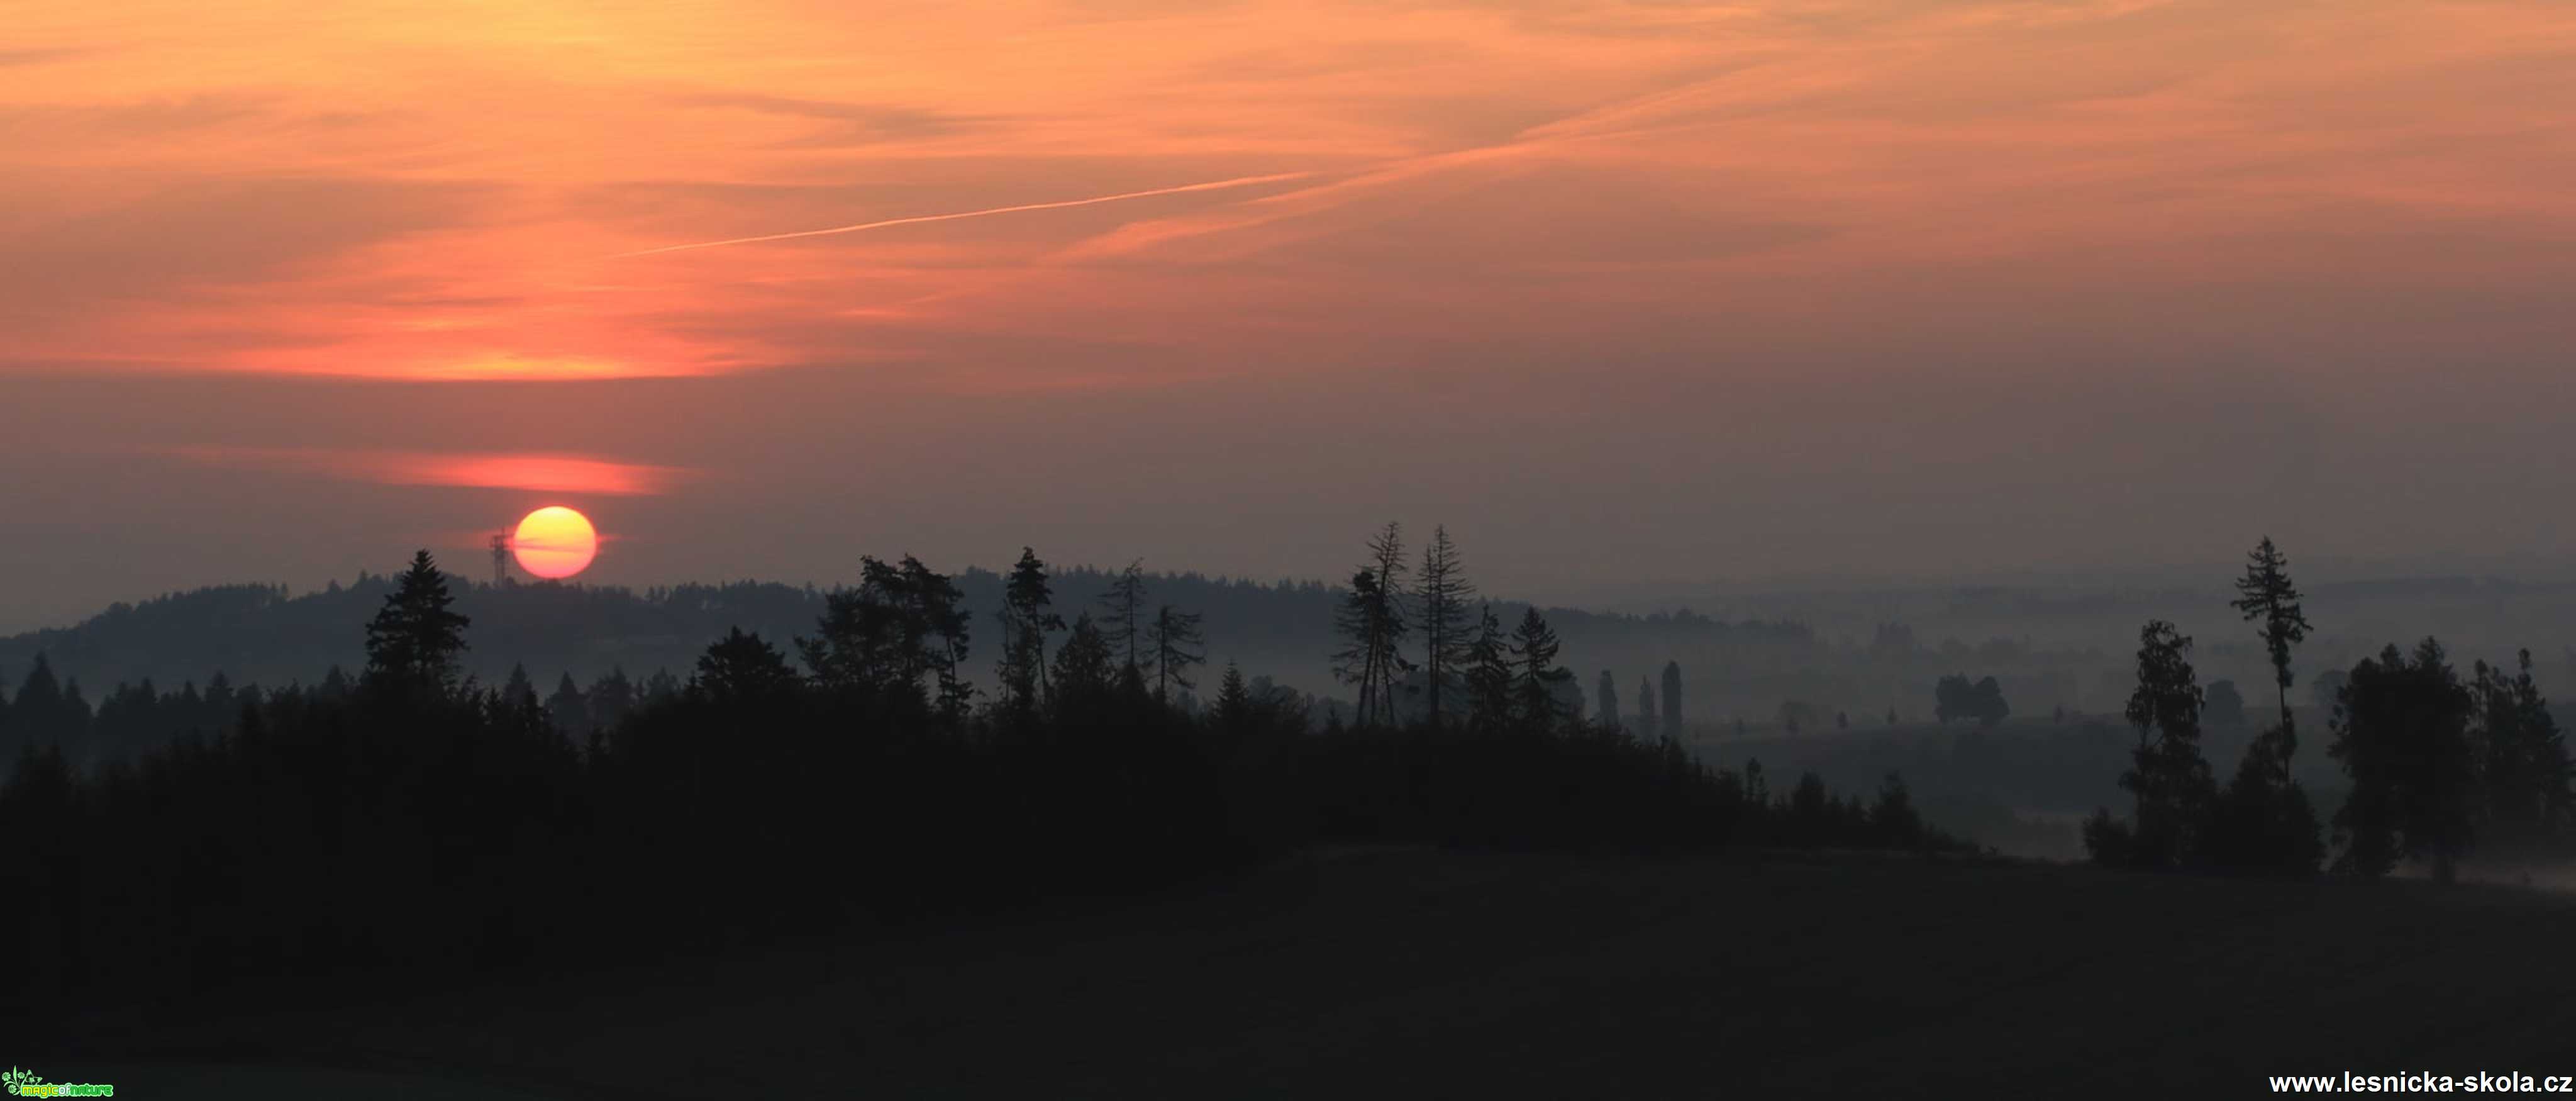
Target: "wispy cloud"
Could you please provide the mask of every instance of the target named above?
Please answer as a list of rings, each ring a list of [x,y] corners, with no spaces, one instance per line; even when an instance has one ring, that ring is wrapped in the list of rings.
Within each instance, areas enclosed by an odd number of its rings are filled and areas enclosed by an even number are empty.
[[[522,490],[613,495],[658,495],[696,473],[688,468],[616,462],[588,457],[539,453],[450,453],[312,448],[201,446],[173,449],[172,454],[204,465],[310,475],[381,484]]]
[[[2009,302],[2023,286],[2087,288],[2133,304],[2146,282],[2186,295],[2213,269],[2271,290],[2235,298],[2251,316],[2296,315],[2323,275],[2441,288],[2475,277],[2561,285],[2576,209],[2562,180],[2576,157],[2576,7],[2523,4],[2252,5],[2215,0],[1505,0],[1245,0],[1220,6],[1159,0],[907,6],[842,21],[778,0],[626,10],[497,4],[485,19],[372,0],[320,22],[285,0],[136,0],[63,13],[11,36],[0,145],[0,364],[149,362],[230,371],[452,380],[636,378],[915,360],[1036,389],[1102,369],[1036,350],[1163,346],[1179,361],[1259,350],[1314,363],[1461,340],[1589,349],[1594,324],[1670,350],[1769,325],[1819,335],[1925,308],[1910,286]],[[1965,329],[2012,332],[2022,315],[1994,306]]]
[[[1293,172],[1246,177],[1067,200],[1022,204],[960,212],[887,219],[834,227],[664,246],[617,254],[613,259],[743,244],[844,234],[896,226],[930,223],[1034,211],[1063,209],[1171,195],[1238,188],[1312,177],[1312,172]]]

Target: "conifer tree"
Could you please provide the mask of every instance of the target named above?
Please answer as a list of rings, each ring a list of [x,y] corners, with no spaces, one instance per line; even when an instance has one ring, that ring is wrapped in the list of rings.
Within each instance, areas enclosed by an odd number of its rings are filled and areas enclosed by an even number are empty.
[[[2518,653],[2518,675],[2508,678],[2504,671],[2478,661],[2472,683],[2474,743],[2481,789],[2479,818],[2498,840],[2513,845],[2565,838],[2571,823],[2571,781],[2576,781],[2576,764],[2572,764],[2565,740],[2534,680],[2532,654],[2526,649]]]
[[[2137,663],[2137,683],[2124,712],[2139,737],[2132,753],[2132,767],[2120,777],[2121,786],[2135,795],[2135,817],[2128,827],[2116,831],[2106,824],[2088,827],[2087,836],[2097,862],[2169,867],[2192,851],[2198,822],[2216,791],[2210,770],[2199,749],[2200,719],[2206,696],[2187,657],[2193,642],[2167,621],[2151,620],[2141,629]]]
[[[2429,857],[2436,879],[2447,882],[2472,839],[2477,792],[2474,751],[2468,731],[2475,703],[2436,641],[2428,637],[2408,656],[2389,645],[2377,659],[2366,659],[2354,666],[2337,708],[2330,754],[2341,762],[2352,783],[2351,792],[2333,820],[2338,841],[2344,842],[2337,869],[2368,877],[2383,875],[2404,858]]]
[[[1051,588],[1044,562],[1026,546],[1005,585],[1004,606],[999,614],[1003,625],[1003,647],[1001,674],[1004,706],[1024,715],[1034,711],[1048,692],[1047,654],[1049,633],[1065,630],[1065,621],[1051,608]]]
[[[1513,636],[1512,651],[1517,656],[1520,669],[1515,688],[1518,717],[1529,730],[1541,732],[1553,730],[1567,717],[1557,695],[1558,685],[1571,681],[1573,673],[1557,665],[1556,658],[1561,645],[1556,634],[1533,605],[1525,613]]]
[[[922,663],[932,673],[937,711],[951,729],[963,728],[976,688],[963,676],[962,668],[969,655],[970,619],[963,606],[963,598],[950,577],[932,571],[912,556],[906,554],[900,567],[923,638]]]
[[[1191,648],[1205,643],[1200,628],[1201,614],[1179,612],[1167,604],[1158,608],[1150,628],[1156,700],[1169,704],[1169,689],[1176,685],[1184,691],[1196,688],[1195,681],[1190,678],[1189,667],[1206,662],[1205,654]]]
[[[687,690],[721,705],[737,705],[774,700],[793,692],[801,682],[780,651],[756,634],[745,633],[738,626],[730,629],[726,637],[711,645],[698,660]],[[667,677],[667,673],[657,672],[655,681]]]
[[[1248,726],[1252,711],[1250,694],[1243,675],[1234,661],[1229,660],[1222,676],[1215,706],[1216,719],[1221,728],[1239,733]]]
[[[1395,721],[1394,687],[1412,667],[1399,650],[1408,629],[1402,579],[1405,571],[1400,526],[1392,521],[1368,542],[1368,562],[1352,578],[1352,588],[1336,615],[1336,629],[1345,639],[1345,647],[1334,655],[1336,676],[1357,687],[1359,698],[1355,723],[1363,729]]]
[[[1616,693],[1615,680],[1610,670],[1603,669],[1597,681],[1596,719],[1605,730],[1618,730],[1622,725]]]
[[[538,707],[538,699],[531,680],[522,664],[514,663],[506,681],[499,694],[499,699],[503,706],[513,711],[535,711]]]
[[[2303,640],[2311,628],[2301,609],[2301,597],[2287,573],[2285,557],[2267,536],[2249,555],[2246,573],[2235,584],[2240,597],[2230,603],[2246,620],[2257,620],[2275,676],[2280,721],[2259,733],[2247,750],[2233,779],[2221,794],[2205,833],[2209,859],[2220,866],[2303,875],[2312,873],[2324,853],[2316,814],[2303,787],[2293,778],[2291,767],[2297,744],[2294,715],[2285,699],[2292,680],[2290,647]]]
[[[1466,673],[1467,697],[1471,723],[1479,729],[1490,732],[1508,729],[1512,725],[1514,669],[1510,647],[1491,606],[1489,602],[1480,607],[1479,626],[1470,644],[1470,663]]]
[[[663,704],[678,697],[684,688],[684,684],[666,668],[658,668],[644,682],[641,694],[642,701],[649,705]]]
[[[1465,576],[1461,556],[1443,526],[1436,526],[1432,540],[1425,546],[1413,598],[1425,646],[1422,668],[1425,673],[1429,722],[1435,730],[1443,725],[1443,688],[1459,680],[1460,670],[1471,662],[1467,602],[1475,596],[1475,587]]]
[[[593,724],[601,729],[614,730],[636,704],[636,688],[620,666],[613,666],[608,673],[595,680],[585,695]]]
[[[2274,670],[2280,719],[2278,726],[2257,739],[2256,745],[2276,781],[2286,783],[2296,745],[2293,714],[2286,697],[2292,682],[2291,647],[2304,640],[2312,626],[2304,617],[2301,598],[2286,570],[2286,558],[2267,535],[2249,555],[2246,574],[2235,582],[2240,597],[2230,603],[2246,620],[2262,622],[2259,632]]]
[[[863,555],[860,585],[829,593],[813,639],[798,638],[796,644],[819,686],[892,702],[903,710],[932,710],[952,728],[962,725],[973,689],[960,672],[968,653],[969,624],[960,593],[951,580],[907,555],[897,565]]]
[[[586,734],[593,724],[588,702],[567,671],[561,675],[556,689],[545,701],[545,713],[557,729],[568,735]]]
[[[459,655],[467,648],[463,633],[471,620],[450,610],[453,598],[429,551],[421,549],[365,631],[368,656],[367,681],[396,690],[446,694],[455,690]]]
[[[1127,669],[1142,670],[1146,659],[1147,625],[1144,598],[1147,588],[1139,559],[1133,561],[1115,576],[1110,587],[1101,597],[1104,613],[1101,629],[1104,639]]]
[[[1095,706],[1115,688],[1121,673],[1117,656],[1104,634],[1087,612],[1078,615],[1069,631],[1068,640],[1059,648],[1055,661],[1055,682],[1058,695],[1077,701],[1084,706]]]

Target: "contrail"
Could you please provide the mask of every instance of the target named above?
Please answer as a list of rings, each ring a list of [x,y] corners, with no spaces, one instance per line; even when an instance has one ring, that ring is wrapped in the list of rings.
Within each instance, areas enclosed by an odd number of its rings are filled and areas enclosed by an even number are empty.
[[[1172,194],[1233,188],[1310,177],[1314,172],[1295,172],[1239,178],[1079,199],[1027,204],[971,211],[890,219],[829,228],[663,246],[613,255],[606,258],[613,259],[740,244],[849,233],[900,225],[934,222],[1010,213],[1074,207]]]

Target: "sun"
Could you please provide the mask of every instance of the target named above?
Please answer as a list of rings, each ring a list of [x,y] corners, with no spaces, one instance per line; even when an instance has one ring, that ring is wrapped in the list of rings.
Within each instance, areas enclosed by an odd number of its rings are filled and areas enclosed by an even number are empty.
[[[589,566],[595,558],[598,542],[597,533],[590,520],[579,511],[563,506],[547,506],[531,512],[519,523],[512,541],[512,549],[519,566],[529,574],[543,579],[562,579],[576,575]]]

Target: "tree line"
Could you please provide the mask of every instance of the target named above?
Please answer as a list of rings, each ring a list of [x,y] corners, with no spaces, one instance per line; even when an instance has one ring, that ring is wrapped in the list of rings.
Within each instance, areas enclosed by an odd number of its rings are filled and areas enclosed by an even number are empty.
[[[417,553],[366,625],[360,673],[234,697],[231,721],[83,769],[61,741],[24,742],[0,798],[0,878],[20,891],[0,913],[0,991],[92,1001],[149,1000],[273,975],[383,973],[390,979],[610,959],[893,923],[1204,876],[1322,841],[1670,850],[1750,844],[1965,849],[1924,825],[1897,778],[1870,797],[1836,796],[1811,775],[1776,793],[1755,765],[1738,772],[1705,768],[1672,745],[1580,720],[1562,704],[1558,642],[1535,612],[1507,636],[1488,608],[1465,617],[1463,575],[1444,581],[1439,720],[1398,725],[1387,705],[1422,663],[1393,645],[1409,604],[1358,605],[1368,713],[1313,723],[1301,701],[1226,663],[1207,702],[1194,697],[1210,661],[1193,612],[1158,602],[1133,564],[1081,607],[1059,602],[1047,564],[1024,549],[994,619],[1004,675],[990,692],[959,674],[983,625],[964,612],[954,580],[913,559],[862,558],[856,584],[829,593],[809,632],[776,641],[736,627],[704,649],[686,678],[635,685],[616,672],[581,691],[566,675],[547,697],[519,670],[496,688],[464,672],[471,624],[429,552]]]
[[[2576,765],[2535,681],[2528,649],[2510,670],[2477,662],[2464,680],[2437,639],[2427,637],[2405,652],[2392,644],[2332,679],[2329,753],[2352,783],[2350,793],[2329,822],[2321,822],[2305,790],[2290,774],[2299,741],[2291,700],[2293,648],[2312,630],[2283,554],[2268,536],[2251,552],[2232,607],[2256,627],[2274,671],[2278,717],[2255,736],[2229,782],[2220,787],[2199,745],[2211,702],[2188,658],[2194,642],[2163,619],[2144,624],[2136,656],[2137,684],[2124,713],[2139,738],[2119,784],[2135,797],[2127,819],[2100,808],[2084,828],[2086,846],[2097,864],[2149,868],[2196,868],[2292,875],[2314,874],[2332,853],[2331,872],[2367,878],[2385,876],[2406,861],[2422,861],[2436,880],[2451,881],[2473,847],[2501,855],[2564,854],[2576,841]]]

